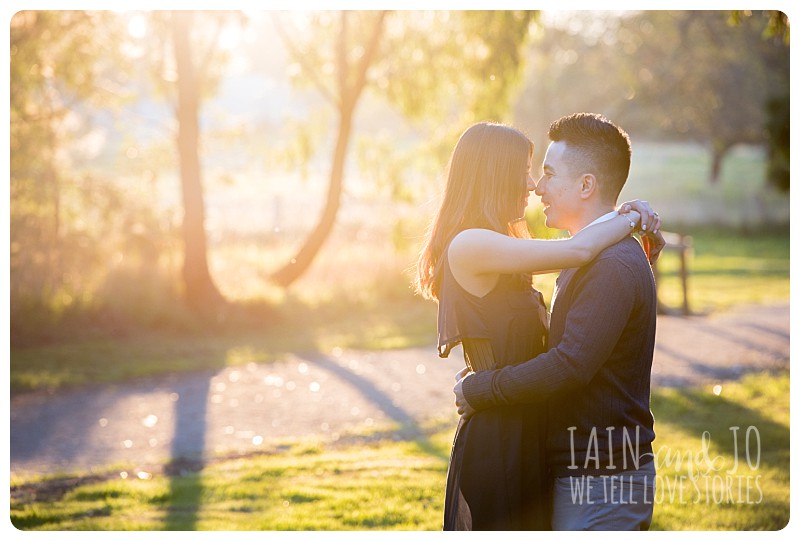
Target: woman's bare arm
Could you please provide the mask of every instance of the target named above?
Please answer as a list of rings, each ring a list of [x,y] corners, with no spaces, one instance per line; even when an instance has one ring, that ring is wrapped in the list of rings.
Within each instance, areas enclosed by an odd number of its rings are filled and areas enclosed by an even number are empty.
[[[450,244],[448,255],[452,267],[457,267],[460,271],[473,275],[491,274],[538,273],[552,272],[560,269],[581,266],[595,258],[602,250],[629,235],[641,216],[635,210],[608,220],[588,227],[569,239],[544,240],[515,238],[485,229],[471,229],[460,232]]]

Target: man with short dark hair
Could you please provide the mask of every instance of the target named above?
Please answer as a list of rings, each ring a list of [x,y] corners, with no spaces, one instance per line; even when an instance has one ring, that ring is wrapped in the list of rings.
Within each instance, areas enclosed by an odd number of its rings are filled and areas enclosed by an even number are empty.
[[[656,328],[656,294],[652,271],[641,245],[631,236],[608,248],[585,267],[563,270],[556,281],[550,325],[549,350],[525,363],[467,375],[454,386],[459,412],[466,415],[491,406],[539,402],[548,409],[547,449],[549,466],[553,476],[553,530],[648,530],[652,519],[655,471],[651,444],[655,436],[650,408],[650,379]],[[615,204],[629,173],[631,150],[628,134],[599,114],[579,113],[557,119],[549,128],[550,143],[536,191],[542,200],[547,226],[567,230],[572,235],[592,224],[617,215]]]

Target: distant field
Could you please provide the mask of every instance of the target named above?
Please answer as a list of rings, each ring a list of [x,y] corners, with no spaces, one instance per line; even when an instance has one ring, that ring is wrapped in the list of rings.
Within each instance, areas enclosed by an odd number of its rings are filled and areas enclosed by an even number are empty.
[[[710,152],[699,145],[674,143],[660,144],[634,141],[630,175],[620,201],[636,198],[649,200],[661,215],[666,230],[682,231],[698,226],[748,227],[757,229],[764,225],[789,224],[789,194],[779,194],[765,187],[766,167],[762,148],[742,146],[733,148],[724,160],[719,181],[714,186],[708,180],[710,169]]]
[[[649,201],[662,217],[664,230],[697,236],[697,230],[715,230],[728,245],[735,242],[743,229],[753,231],[752,239],[757,245],[762,231],[785,238],[785,256],[788,261],[789,196],[765,189],[765,161],[761,148],[745,146],[735,147],[724,160],[720,179],[716,185],[709,184],[710,152],[696,144],[634,142],[631,174],[619,201],[637,198]],[[363,180],[350,178],[353,195],[345,198],[339,214],[339,221],[316,261],[306,275],[291,289],[301,298],[328,298],[336,291],[346,291],[349,296],[368,296],[373,288],[390,289],[399,293],[406,290],[426,228],[436,208],[437,195],[418,203],[396,202],[365,189]],[[304,235],[302,228],[279,234],[240,240],[221,240],[214,245],[210,258],[220,286],[231,297],[238,298],[279,295],[264,282],[269,271],[290,258]],[[307,228],[314,224],[308,203],[322,197],[321,192],[301,196],[284,194],[280,198],[284,216],[308,215]],[[244,216],[250,214],[246,197],[240,201],[232,194],[227,194],[228,205]],[[535,216],[541,212],[538,198],[532,197],[528,213]],[[539,230],[535,234],[551,236],[560,232]],[[694,255],[700,257],[707,250],[699,244]],[[672,264],[666,256],[664,265],[667,270]],[[272,217],[273,207],[268,207],[266,214]],[[725,265],[737,265],[729,260]]]

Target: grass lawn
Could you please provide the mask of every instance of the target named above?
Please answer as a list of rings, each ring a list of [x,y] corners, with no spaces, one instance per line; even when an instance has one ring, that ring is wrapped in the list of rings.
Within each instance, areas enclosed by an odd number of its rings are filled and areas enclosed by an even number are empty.
[[[658,472],[653,530],[779,530],[788,524],[790,495],[789,476],[790,455],[789,374],[785,373],[777,376],[763,374],[747,376],[739,382],[722,383],[718,389],[709,388],[657,390],[653,395],[651,405],[656,421],[657,438],[654,449],[657,458]]]
[[[341,440],[336,445],[300,440],[282,451],[213,461],[198,471],[188,470],[171,476],[159,473],[121,476],[124,466],[83,480],[11,478],[11,522],[21,530],[440,530],[446,470],[455,417],[428,423],[423,438],[412,441],[395,441],[391,431]],[[655,445],[658,473],[653,530],[779,530],[787,524],[789,517],[789,374],[752,374],[737,382],[723,382],[720,388],[655,389],[652,398],[657,434]],[[736,450],[731,427],[739,427]],[[711,436],[704,444],[703,432]]]
[[[688,259],[689,272],[688,285],[690,310],[700,313],[723,310],[737,304],[766,303],[789,299],[790,249],[789,232],[760,235],[698,229],[687,233],[692,236],[693,249]],[[663,303],[678,308],[683,299],[679,276],[679,255],[673,251],[665,251],[658,263],[661,273],[659,281],[659,295]]]
[[[762,304],[778,302],[788,302],[790,289],[790,242],[789,231],[778,231],[767,234],[746,234],[733,231],[705,228],[697,228],[686,231],[692,238],[693,247],[688,259],[689,274],[688,279],[689,305],[692,312],[701,314],[724,310],[739,304]],[[683,296],[679,272],[679,254],[675,251],[664,250],[658,262],[659,278],[657,283],[660,301],[670,308],[680,309]],[[536,285],[550,302],[556,275],[536,277]]]

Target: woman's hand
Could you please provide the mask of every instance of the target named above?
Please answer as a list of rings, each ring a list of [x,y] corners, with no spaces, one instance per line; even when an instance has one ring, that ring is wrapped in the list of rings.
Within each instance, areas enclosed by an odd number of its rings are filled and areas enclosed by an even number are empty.
[[[635,200],[624,202],[619,208],[617,212],[624,214],[631,210],[638,212],[641,216],[640,229],[643,232],[658,234],[661,226],[661,221],[657,212],[655,212],[647,201]]]
[[[661,225],[661,221],[658,213],[654,211],[647,201],[634,200],[623,203],[619,209],[619,213],[625,213],[631,210],[639,212],[641,216],[640,227],[640,231],[643,247],[646,254],[651,265],[655,264],[661,252],[667,243],[660,231]]]
[[[470,418],[475,412],[475,411],[469,404],[464,396],[462,388],[464,378],[457,381],[453,389],[455,396],[455,405],[456,405],[458,414],[462,416],[465,420]],[[470,377],[469,375],[464,377]]]
[[[642,234],[641,238],[644,250],[648,258],[650,265],[654,265],[666,244],[666,242],[661,232],[659,231],[655,233]]]
[[[464,367],[455,374],[455,381],[457,382],[459,381],[470,372],[470,368],[467,366]]]

